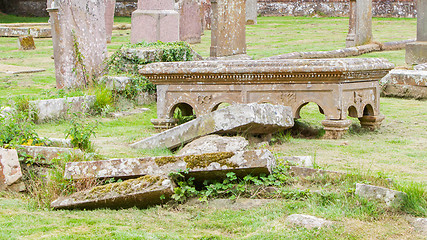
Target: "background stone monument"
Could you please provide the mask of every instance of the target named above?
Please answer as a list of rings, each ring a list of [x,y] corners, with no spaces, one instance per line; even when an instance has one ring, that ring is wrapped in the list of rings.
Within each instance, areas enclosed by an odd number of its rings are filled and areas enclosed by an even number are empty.
[[[174,10],[175,0],[138,0],[138,9],[132,13],[131,42],[132,43],[137,43],[142,41],[153,42],[159,41],[168,42],[179,41],[179,13]]]
[[[211,42],[210,55],[212,57],[219,57],[228,56],[246,53],[245,24],[246,20],[245,8],[246,8],[245,0],[211,0],[212,8]]]
[[[203,30],[210,30],[211,28],[211,24],[212,12],[210,0],[201,0],[202,10],[201,14],[202,20],[202,24]]]
[[[201,43],[202,28],[201,7],[201,3],[197,0],[182,0],[177,4],[179,4],[180,22],[179,30],[180,36],[180,41],[185,41],[189,43]]]
[[[105,0],[105,19],[106,37],[107,43],[109,43],[111,42],[113,26],[114,22],[114,16],[115,10],[116,0]]]
[[[246,24],[249,25],[257,24],[257,14],[258,16],[257,9],[258,9],[257,4],[257,0],[246,0]]]
[[[71,1],[67,0],[55,0],[55,2],[49,6],[48,10],[52,27],[52,37],[54,53],[56,78],[57,88],[79,88],[84,87],[91,81],[93,77],[97,77],[103,69],[103,62],[107,55],[105,23],[105,0],[75,0]]]
[[[410,65],[426,63],[427,61],[427,0],[418,0],[417,3],[417,41],[413,43],[408,43],[406,47],[406,63]]]
[[[370,43],[373,39],[372,30],[372,0],[350,0],[349,25],[349,32],[346,39],[346,47],[351,47],[358,46]]]

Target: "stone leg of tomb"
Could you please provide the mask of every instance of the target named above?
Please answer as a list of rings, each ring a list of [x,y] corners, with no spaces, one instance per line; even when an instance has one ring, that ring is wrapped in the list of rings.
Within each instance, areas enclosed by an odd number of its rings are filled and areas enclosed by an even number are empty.
[[[421,64],[427,62],[427,1],[423,0],[417,0],[417,14],[418,12],[417,21],[417,41],[413,43],[408,43],[406,47],[406,63],[410,65],[415,64]]]
[[[340,139],[346,133],[349,128],[351,124],[351,120],[324,120],[321,122],[324,127],[325,133],[324,138],[327,139]]]
[[[151,119],[151,122],[154,126],[154,128],[159,129],[168,129],[172,128],[176,126],[178,122],[178,120],[173,118],[168,118],[170,119],[165,118],[159,119],[160,118],[156,119]]]
[[[363,128],[366,128],[373,131],[379,129],[383,120],[385,119],[385,116],[383,115],[379,115],[377,116],[364,116],[361,118],[359,118],[360,123]]]

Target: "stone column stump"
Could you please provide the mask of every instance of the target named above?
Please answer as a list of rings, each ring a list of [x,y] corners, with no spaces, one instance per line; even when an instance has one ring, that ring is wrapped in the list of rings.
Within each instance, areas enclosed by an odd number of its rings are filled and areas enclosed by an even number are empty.
[[[346,39],[346,47],[351,47],[363,45],[370,43],[373,39],[372,30],[372,0],[350,0],[349,23],[349,32]]]
[[[427,62],[427,1],[423,0],[418,0],[417,3],[417,41],[412,43],[408,43],[406,47],[406,63],[410,65],[421,64]]]

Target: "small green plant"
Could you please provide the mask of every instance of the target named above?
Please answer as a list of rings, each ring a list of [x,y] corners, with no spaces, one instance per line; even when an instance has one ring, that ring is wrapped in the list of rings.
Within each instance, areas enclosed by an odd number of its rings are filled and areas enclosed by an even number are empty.
[[[35,122],[38,120],[38,113],[34,105],[30,102],[30,98],[27,96],[22,96],[22,95],[17,97],[13,100],[14,104],[13,105],[17,112],[22,114],[29,120]]]
[[[85,123],[78,119],[76,115],[75,116],[70,122],[71,125],[69,129],[67,129],[65,133],[65,137],[68,138],[68,136],[71,140],[72,145],[76,148],[78,148],[84,151],[88,151],[89,152],[94,150],[93,147],[92,143],[90,139],[93,136],[95,136],[95,129],[96,129],[98,125],[97,121],[96,123]]]
[[[176,110],[175,110],[173,118],[178,120],[177,124],[179,125],[190,121],[195,119],[197,117],[194,114],[189,116],[185,116],[182,114],[182,110],[180,108],[176,108]]]
[[[92,111],[96,114],[99,114],[108,113],[108,111],[111,111],[113,102],[113,95],[112,91],[107,88],[103,85],[96,85],[93,91],[96,98],[94,103],[92,107]]]
[[[28,116],[24,113],[16,111],[11,112],[11,113],[4,116],[0,116],[0,146],[6,145],[42,145],[45,141],[39,137],[35,130],[34,123],[30,121]]]

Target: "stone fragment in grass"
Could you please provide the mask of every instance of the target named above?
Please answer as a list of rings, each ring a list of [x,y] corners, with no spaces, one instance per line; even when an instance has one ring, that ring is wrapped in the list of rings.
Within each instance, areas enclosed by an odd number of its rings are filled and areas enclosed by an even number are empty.
[[[334,222],[319,218],[318,218],[314,216],[302,214],[292,214],[286,218],[286,222],[291,225],[302,227],[308,229],[312,229],[317,228],[319,229],[332,226]]]
[[[224,152],[232,152],[241,151],[245,149],[250,143],[243,137],[238,136],[234,137],[219,136],[219,135],[214,134],[203,137],[197,139],[188,144],[177,153],[180,155],[201,154],[205,153]]]
[[[412,222],[411,220],[411,224],[414,228],[414,230],[423,234],[426,234],[427,237],[427,218],[415,218]]]
[[[295,165],[308,168],[312,168],[313,166],[314,160],[312,156],[288,156],[286,157],[282,157],[281,159],[286,162],[288,162]]]
[[[20,50],[34,50],[36,49],[33,37],[31,36],[20,36],[18,39],[20,47]]]
[[[250,103],[252,104],[236,104],[223,109],[217,110],[208,114],[199,117],[193,120],[140,141],[132,144],[131,147],[144,149],[165,148],[173,149],[178,147],[199,137],[215,133],[238,133],[269,134],[292,127],[294,125],[293,114],[290,107],[279,105]]]
[[[0,148],[0,191],[4,190],[15,183],[21,179],[22,175],[21,169],[18,158],[17,151],[13,149],[6,149]]]
[[[157,176],[147,176],[149,175],[135,179],[132,179],[120,182],[95,187],[89,190],[75,193],[70,196],[62,197],[52,202],[51,207],[55,209],[87,209],[106,208],[119,209],[133,207],[145,208],[154,205],[156,205],[168,200],[173,193],[172,185],[170,180],[166,178]]]
[[[331,177],[341,177],[346,175],[346,173],[333,171],[323,170],[319,169],[309,168],[303,167],[291,166],[289,172],[294,176],[306,178],[304,177],[312,177],[316,176],[327,175]]]
[[[21,153],[25,153],[27,155],[31,156],[35,159],[37,159],[41,161],[41,162],[50,163],[53,159],[57,158],[61,155],[66,154],[83,155],[82,151],[78,149],[68,148],[55,147],[35,146],[26,146],[20,145],[22,146],[18,146],[17,150]]]
[[[395,206],[399,207],[400,206],[405,202],[407,195],[406,193],[389,189],[387,188],[377,186],[358,183],[356,183],[356,190],[355,192],[358,196],[370,199],[374,199],[379,200],[386,203],[387,206]]]
[[[249,174],[258,175],[264,173],[269,174],[276,163],[273,154],[267,150],[249,151],[209,153],[197,155],[169,156],[163,157],[149,157],[137,159],[115,159],[103,161],[71,162],[66,164],[64,176],[67,179],[98,178],[129,178],[147,175],[161,175],[165,176],[172,172],[176,172],[180,170],[188,170],[186,176],[192,176],[201,179],[212,179],[225,178],[228,172],[235,172],[237,176],[245,176]]]

